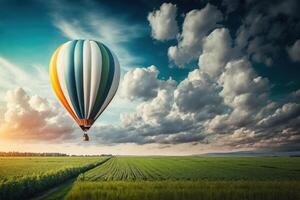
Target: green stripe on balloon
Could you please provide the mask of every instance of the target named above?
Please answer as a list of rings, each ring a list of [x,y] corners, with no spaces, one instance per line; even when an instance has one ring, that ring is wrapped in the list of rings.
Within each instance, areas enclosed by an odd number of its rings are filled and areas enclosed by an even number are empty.
[[[72,104],[75,110],[76,115],[80,118],[83,118],[83,115],[82,117],[79,108],[78,110],[79,106],[77,97],[76,84],[75,80],[74,63],[74,51],[77,40],[73,40],[75,41],[72,41],[70,47],[66,50],[68,50],[67,63],[66,69],[67,69],[65,74],[66,78],[66,84],[69,96]]]
[[[107,85],[109,73],[109,57],[108,53],[105,48],[104,48],[100,42],[97,42],[97,44],[100,49],[102,56],[102,67],[100,83],[97,94],[94,106],[92,110],[92,112],[89,118],[90,119],[94,119],[94,118],[97,114],[100,108],[101,108],[103,96],[105,93],[105,89]]]
[[[84,115],[84,102],[83,83],[83,45],[84,41],[82,40],[78,40],[78,41],[76,44],[74,52],[74,66],[76,87],[78,103],[81,116],[82,118]]]
[[[102,99],[101,100],[101,105],[103,104],[108,95],[109,91],[112,86],[113,79],[115,71],[115,65],[114,60],[112,54],[108,48],[109,47],[106,47],[103,43],[103,46],[107,52],[109,56],[109,69],[108,78],[105,90],[105,92]]]
[[[111,51],[103,44],[103,46],[107,52],[109,56],[109,69],[108,78],[106,86],[105,91],[101,99],[101,102],[98,103],[101,105],[95,116],[93,116],[94,121],[95,120],[97,119],[97,115],[104,103],[107,97],[112,86],[113,81],[115,72],[115,62]]]

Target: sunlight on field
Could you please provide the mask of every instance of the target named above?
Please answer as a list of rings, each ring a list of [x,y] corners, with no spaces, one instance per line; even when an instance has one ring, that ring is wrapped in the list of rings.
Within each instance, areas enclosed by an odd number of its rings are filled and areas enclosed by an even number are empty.
[[[300,158],[292,158],[286,157],[278,158],[274,157],[246,158],[216,158],[194,157],[114,157],[104,164],[85,173],[81,177],[82,179],[91,181],[106,180],[300,180]]]
[[[68,194],[65,199],[70,200],[86,199],[93,200],[101,199],[102,200],[184,200],[240,200],[244,199],[259,200],[295,200],[300,198],[300,182],[269,182],[247,181],[108,181],[106,182],[77,182],[73,188]]]
[[[10,200],[11,199],[26,199],[35,195],[52,187],[60,184],[72,178],[76,178],[79,174],[93,168],[109,159],[109,157],[96,157],[92,158],[82,157],[30,157],[16,158],[13,157],[9,158],[1,158],[1,163],[0,194],[0,199]],[[7,174],[4,172],[7,170]]]
[[[81,157],[0,157],[0,181],[8,178],[25,176],[34,174],[45,173],[49,171],[53,171],[58,170],[65,168],[76,167],[80,167],[94,162],[99,161],[99,157],[85,157],[84,159]]]
[[[68,200],[87,199],[91,200],[95,199],[108,200],[118,199],[123,200],[177,200],[244,200],[278,200],[295,200],[300,199],[300,157],[199,157],[195,156],[177,157],[156,156],[136,157],[125,156],[123,157],[32,157],[0,158],[0,199],[24,199],[35,196],[39,193],[60,185],[58,191],[46,195],[45,199],[57,200],[66,198]]]
[[[80,175],[65,199],[69,200],[82,199],[92,199],[111,200],[115,199],[124,200],[172,200],[228,200],[240,200],[244,199],[259,200],[272,200],[276,199],[281,200],[291,200],[300,199],[300,158],[279,157],[241,158],[228,158],[196,157],[113,157],[108,161],[101,165]]]

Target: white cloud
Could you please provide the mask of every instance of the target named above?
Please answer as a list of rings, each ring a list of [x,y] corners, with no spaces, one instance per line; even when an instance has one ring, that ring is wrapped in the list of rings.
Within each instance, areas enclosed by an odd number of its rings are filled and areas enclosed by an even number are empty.
[[[212,148],[220,147],[230,149],[247,149],[263,148],[269,145],[277,148],[281,145],[293,144],[297,139],[300,115],[298,111],[290,115],[284,115],[284,122],[288,117],[291,121],[284,125],[275,125],[271,128],[264,128],[261,122],[271,121],[270,116],[276,115],[276,110],[281,109],[279,104],[272,101],[269,96],[270,86],[268,79],[258,76],[247,57],[242,57],[241,47],[233,46],[231,37],[228,30],[224,28],[217,28],[208,35],[203,35],[201,39],[201,49],[199,53],[199,68],[189,73],[187,77],[176,86],[158,78],[159,71],[154,67],[133,69],[124,75],[123,85],[121,89],[133,102],[139,102],[134,112],[121,113],[120,125],[100,127],[103,134],[98,136],[98,141],[104,143],[133,143],[142,144],[155,143],[172,145],[182,143],[187,143],[195,145],[202,145]],[[289,96],[288,101],[296,101],[298,91]],[[283,140],[283,135],[289,138],[285,143]],[[270,144],[277,141],[279,145]]]
[[[225,60],[222,68],[219,73],[210,75],[205,71],[208,69],[203,66],[189,73],[188,77],[182,81],[175,87],[163,87],[167,82],[158,79],[158,70],[154,67],[132,69],[124,75],[123,85],[121,89],[124,92],[133,100],[138,98],[144,100],[137,107],[136,111],[131,113],[121,114],[121,126],[115,126],[107,129],[117,134],[117,137],[106,134],[99,137],[105,137],[104,141],[120,143],[166,143],[171,144],[178,143],[193,142],[200,143],[208,137],[205,131],[214,135],[224,132],[229,133],[239,128],[248,121],[253,120],[255,114],[262,106],[259,102],[266,102],[264,93],[268,91],[268,84],[267,80],[257,76],[253,70],[250,63],[245,59],[230,61],[226,64],[227,61],[231,59],[229,55],[226,62]],[[224,43],[231,40],[227,34],[226,29],[218,29],[206,38],[213,39],[217,38],[219,42]],[[203,54],[217,47],[209,44],[210,39]],[[227,55],[231,48],[224,48],[219,55]],[[231,46],[222,44],[219,46]]]
[[[24,89],[20,88],[16,88],[7,92],[5,100],[6,106],[2,108],[2,113],[0,127],[0,135],[1,139],[8,140],[25,141],[23,140],[44,141],[57,141],[61,139],[65,140],[73,138],[74,124],[69,116],[66,115],[64,111],[62,111],[58,105],[45,99],[38,96],[29,96]]]
[[[173,46],[169,47],[168,52],[169,59],[175,62],[176,65],[182,67],[193,60],[198,58],[201,52],[202,48],[202,39],[211,31],[218,26],[217,22],[220,22],[223,18],[222,13],[214,6],[208,3],[203,9],[199,10],[193,10],[186,14],[183,24],[182,31],[177,46]]]
[[[245,59],[243,59],[232,61],[226,64],[226,71],[220,76],[219,83],[224,87],[220,93],[220,94],[224,99],[225,103],[233,107],[237,107],[236,103],[235,98],[239,98],[239,95],[243,95],[248,93],[253,94],[262,94],[268,90],[268,79],[257,76],[252,67],[250,62]],[[258,98],[253,98],[254,102],[256,102]]]
[[[285,147],[292,144],[297,140],[298,128],[300,125],[298,107],[290,106],[290,109],[279,109],[277,104],[271,101],[268,96],[269,86],[268,80],[258,76],[254,71],[249,61],[245,58],[241,58],[237,60],[232,60],[227,63],[222,74],[214,79],[200,69],[195,70],[189,73],[188,77],[182,81],[175,87],[158,88],[156,84],[152,84],[156,91],[151,98],[144,99],[137,107],[134,112],[126,113],[121,113],[121,121],[119,125],[111,126],[102,126],[96,127],[101,131],[96,140],[101,143],[116,144],[125,143],[148,144],[152,143],[173,145],[182,144],[197,145],[208,148],[226,148],[230,150],[243,149],[251,149],[264,148],[270,146],[277,148]],[[291,114],[283,114],[284,118],[280,117],[280,123],[277,120],[274,128],[264,128],[258,121],[270,121],[270,116],[277,115],[278,110],[294,110],[298,109]],[[156,83],[160,81],[157,76],[153,76],[152,79],[143,79]],[[145,72],[150,68],[140,69],[138,70]],[[287,124],[286,126],[281,125],[277,126],[277,124]],[[139,84],[138,80],[133,83]],[[282,139],[285,137],[289,138],[286,140]],[[282,122],[291,120],[287,123]],[[128,84],[133,82],[127,81]]]
[[[288,53],[292,61],[297,62],[299,62],[300,60],[300,40],[297,40],[292,46],[287,48]]]
[[[205,118],[211,113],[217,112],[217,105],[222,105],[222,100],[218,94],[218,88],[216,84],[211,80],[207,74],[200,70],[197,69],[189,73],[188,77],[181,82],[178,86],[175,91],[175,100],[177,107],[178,105],[179,110],[185,113],[193,113],[198,114],[204,111],[208,112]]]
[[[164,118],[169,114],[172,108],[173,103],[173,93],[174,92],[163,89],[158,91],[157,95],[152,101],[148,102],[144,102],[139,105],[137,109],[137,111],[141,116],[145,123],[146,122],[152,125],[156,125],[160,124],[163,119]]]
[[[283,123],[287,123],[286,124],[291,120],[295,118],[300,115],[300,105],[296,103],[286,103],[280,108],[276,109],[276,111],[271,115],[261,120],[258,124],[262,126],[266,126],[268,127],[276,125],[279,125]]]
[[[269,84],[268,80],[261,77],[257,76],[252,67],[249,61],[244,58],[239,60],[234,60],[227,63],[225,70],[220,76],[218,83],[222,88],[219,94],[223,99],[225,105],[227,105],[229,109],[228,109],[227,113],[220,115],[216,115],[213,119],[206,122],[205,125],[206,130],[211,133],[217,132],[222,133],[229,133],[241,127],[248,126],[255,126],[255,117],[258,112],[268,103],[267,94],[269,88]]]
[[[203,39],[203,53],[200,55],[198,64],[203,72],[205,72],[211,76],[212,78],[217,77],[223,72],[226,64],[234,55],[234,50],[232,47],[232,40],[229,33],[229,30],[224,28],[219,28],[221,29],[215,29],[213,32]]]
[[[163,3],[160,8],[160,9],[149,13],[147,18],[150,24],[152,31],[152,36],[154,39],[161,40],[168,40],[176,38],[176,36],[178,32],[178,28],[176,18],[177,11],[177,7],[171,3]]]
[[[175,87],[176,83],[174,80],[170,79],[165,81],[163,80],[159,80],[158,77],[159,72],[156,67],[152,65],[153,66],[151,66],[147,68],[136,68],[132,69],[125,73],[124,77],[121,84],[121,96],[123,96],[127,98],[132,100],[140,98],[140,99],[147,100],[151,98],[154,98],[157,94],[159,89],[170,87]]]

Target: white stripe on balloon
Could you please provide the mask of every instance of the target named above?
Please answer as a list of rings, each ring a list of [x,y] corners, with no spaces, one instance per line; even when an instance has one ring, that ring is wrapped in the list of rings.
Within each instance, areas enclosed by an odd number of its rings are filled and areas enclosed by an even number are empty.
[[[73,62],[74,61],[70,61],[68,53],[69,53],[69,49],[71,48],[71,41],[68,42],[64,44],[63,45],[58,53],[58,55],[56,63],[58,80],[59,80],[60,86],[65,97],[72,110],[77,117],[78,119],[78,117],[75,111],[74,107],[72,103],[67,89],[66,76],[65,76],[68,65],[69,67],[69,62]]]
[[[89,104],[90,96],[90,87],[91,69],[91,48],[89,40],[85,40],[83,46],[83,79],[84,105],[84,118],[87,119],[88,115]]]
[[[99,85],[101,80],[102,62],[102,55],[99,47],[96,42],[92,41],[90,41],[91,51],[91,77],[90,98],[88,112],[87,118],[89,118],[93,109],[98,92]]]
[[[115,68],[115,71],[113,79],[112,84],[110,87],[110,89],[106,98],[99,111],[95,117],[94,120],[96,120],[104,110],[110,102],[114,96],[118,88],[120,77],[120,66],[116,56],[115,56],[113,52],[111,52],[113,56]]]

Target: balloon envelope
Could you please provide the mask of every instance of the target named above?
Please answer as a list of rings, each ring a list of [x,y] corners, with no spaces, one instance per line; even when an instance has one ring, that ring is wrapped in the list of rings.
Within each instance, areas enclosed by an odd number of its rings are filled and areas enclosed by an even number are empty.
[[[73,40],[62,44],[55,52],[52,57],[50,64],[50,78],[53,89],[58,99],[76,122],[84,131],[88,130],[105,109],[113,98],[118,88],[120,77],[120,68],[119,63],[115,55],[110,50],[110,49],[100,42],[91,40]]]

